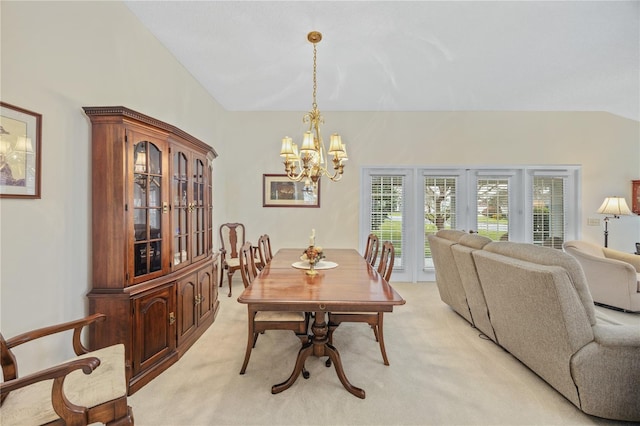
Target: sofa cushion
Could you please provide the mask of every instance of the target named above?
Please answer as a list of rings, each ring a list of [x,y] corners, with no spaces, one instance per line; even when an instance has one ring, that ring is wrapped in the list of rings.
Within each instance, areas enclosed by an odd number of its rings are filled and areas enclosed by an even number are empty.
[[[485,246],[492,241],[490,238],[476,234],[465,234],[461,236],[458,242],[461,244],[473,249],[481,249]]]
[[[462,236],[467,235],[464,231],[449,229],[442,229],[444,230],[439,230],[436,234],[436,236],[445,239],[456,242],[458,242]]]
[[[96,357],[100,360],[100,364],[91,374],[87,375],[80,370],[73,371],[66,377],[63,388],[66,396],[71,403],[81,406],[92,407],[125,396],[127,392],[125,369],[124,345],[120,344],[87,353],[69,360],[90,357]],[[16,425],[24,426],[31,425],[39,425],[53,421],[59,418],[53,408],[51,401],[51,393],[53,385],[53,380],[46,380],[11,392],[6,399],[0,409],[0,418],[3,426]]]
[[[511,242],[493,242],[485,245],[484,250],[495,253],[543,265],[550,265],[559,266],[565,269],[568,273],[572,283],[583,305],[589,321],[592,326],[596,324],[596,320],[594,302],[588,287],[584,272],[579,262],[572,256],[557,249],[539,246],[531,244]]]

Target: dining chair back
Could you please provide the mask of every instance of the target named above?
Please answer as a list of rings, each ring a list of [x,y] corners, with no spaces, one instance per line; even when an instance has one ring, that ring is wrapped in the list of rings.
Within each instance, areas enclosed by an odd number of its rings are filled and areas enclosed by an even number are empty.
[[[232,296],[232,278],[235,271],[239,269],[239,253],[240,249],[245,242],[245,226],[241,223],[225,223],[220,226],[219,231],[221,248],[220,263],[220,275],[219,286],[222,288],[225,271],[228,278],[228,282],[229,288],[228,297]]]
[[[269,263],[273,257],[270,240],[269,234],[263,234],[258,240],[258,252],[260,261],[263,267]]]
[[[258,274],[253,253],[254,252],[254,248],[250,242],[246,242],[241,248],[239,258],[239,267],[244,286],[246,288],[252,283]]]
[[[375,266],[377,258],[379,247],[379,239],[375,234],[371,233],[368,237],[367,244],[365,250],[364,257],[371,266]]]
[[[255,347],[259,334],[267,330],[291,330],[298,336],[304,345],[309,342],[308,329],[309,315],[304,312],[272,311],[257,311],[248,309],[248,338],[244,361],[239,374],[244,374],[246,370],[250,357],[252,349]],[[240,251],[239,262],[239,267],[245,288],[252,284],[258,274],[255,263],[254,252],[254,248],[250,242],[246,242],[242,247]],[[303,366],[303,376],[306,378],[309,374]]]
[[[378,273],[388,282],[391,276],[393,270],[395,259],[395,252],[393,244],[389,241],[385,241],[382,246],[380,258],[380,262],[378,268]]]

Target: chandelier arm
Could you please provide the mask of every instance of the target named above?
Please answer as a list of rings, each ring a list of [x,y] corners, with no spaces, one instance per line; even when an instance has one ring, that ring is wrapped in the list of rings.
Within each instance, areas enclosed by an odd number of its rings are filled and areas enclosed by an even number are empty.
[[[287,174],[287,176],[290,180],[298,182],[299,181],[306,177],[306,174],[304,169],[301,170],[299,174],[294,174],[296,173],[292,170],[286,168],[285,170]]]

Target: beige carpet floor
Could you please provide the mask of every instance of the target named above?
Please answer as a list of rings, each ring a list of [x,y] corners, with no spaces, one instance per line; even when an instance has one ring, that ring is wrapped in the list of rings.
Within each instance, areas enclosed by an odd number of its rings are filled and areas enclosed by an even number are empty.
[[[393,283],[394,288],[406,299],[406,304],[385,315],[385,337],[390,366],[384,365],[371,329],[366,324],[342,324],[334,335],[334,342],[341,355],[346,374],[352,384],[366,390],[366,400],[357,399],[343,388],[333,368],[324,367],[325,358],[310,358],[306,365],[312,376],[307,380],[300,377],[290,389],[278,395],[270,394],[271,385],[285,381],[292,369],[301,343],[290,331],[270,331],[259,337],[245,375],[239,375],[245,349],[247,328],[246,306],[236,302],[242,286],[235,285],[233,298],[220,294],[221,308],[216,321],[179,361],[131,397],[130,402],[138,426],[157,425],[569,425],[624,424],[585,415],[524,365],[478,332],[440,300],[435,283]],[[604,314],[640,327],[640,316],[598,308]]]

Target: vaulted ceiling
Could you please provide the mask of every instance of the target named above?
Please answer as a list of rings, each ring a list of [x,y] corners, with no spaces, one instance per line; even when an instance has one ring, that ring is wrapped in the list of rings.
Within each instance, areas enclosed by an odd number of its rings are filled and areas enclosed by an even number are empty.
[[[232,111],[305,111],[311,108],[313,45],[307,41],[307,33],[316,29],[324,35],[317,47],[318,106],[323,111],[605,111],[640,121],[640,1],[223,1],[124,1],[137,17],[225,109]]]

